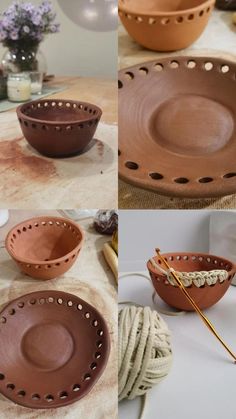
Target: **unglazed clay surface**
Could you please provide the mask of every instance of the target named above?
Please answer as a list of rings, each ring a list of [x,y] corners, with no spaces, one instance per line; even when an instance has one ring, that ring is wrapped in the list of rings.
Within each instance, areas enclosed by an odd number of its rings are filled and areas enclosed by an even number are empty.
[[[71,268],[77,258],[81,248],[83,240],[83,233],[78,224],[60,217],[36,217],[25,221],[15,226],[8,234],[6,240],[6,247],[10,255],[17,263],[21,271],[34,278],[47,280],[58,277]]]
[[[101,117],[102,113],[101,109],[94,105],[82,102],[58,99],[60,100],[44,100],[36,101],[24,104],[17,108],[17,116],[24,135],[29,144],[42,154],[51,157],[64,157],[74,155],[80,152],[88,146],[94,135],[99,121]]]
[[[210,286],[205,283],[202,287],[198,288],[194,284],[190,287],[187,288],[187,291],[194,301],[199,307],[201,309],[206,309],[217,303],[223,296],[229,287],[236,270],[236,267],[228,260],[212,255],[196,253],[168,253],[162,255],[168,262],[171,268],[178,272],[185,272],[208,271],[218,269],[222,269],[228,271],[228,279],[222,283],[218,282],[215,284]],[[170,306],[183,310],[190,311],[194,310],[192,306],[178,287],[170,285],[166,278],[166,276],[155,268],[153,266],[150,261],[147,264],[154,287],[158,295]],[[166,269],[162,261],[156,255],[153,259],[162,269]]]
[[[171,12],[191,9],[203,4],[207,1],[203,0],[120,0],[120,3],[125,7],[129,8],[130,10],[142,12],[152,12],[156,13],[161,12]]]
[[[1,343],[0,348],[0,390],[7,398],[21,405],[33,408],[46,408],[59,407],[75,402],[87,394],[92,388],[102,373],[108,360],[110,345],[108,330],[105,321],[96,309],[84,301],[74,295],[58,291],[49,290],[27,294],[8,304],[0,314]]]
[[[236,176],[234,155],[236,150],[235,116],[236,112],[235,95],[236,91],[235,78],[236,67],[234,63],[219,59],[206,57],[173,57],[140,64],[120,71],[119,84],[119,173],[124,180],[138,186],[154,190],[164,195],[197,198],[207,198],[228,195],[236,192],[235,180]]]
[[[183,49],[187,47],[197,40],[207,25],[212,9],[213,11],[215,0],[209,0],[205,1],[201,0],[166,0],[119,0],[119,13],[122,23],[131,37],[139,44],[151,50],[162,51],[171,51]]]

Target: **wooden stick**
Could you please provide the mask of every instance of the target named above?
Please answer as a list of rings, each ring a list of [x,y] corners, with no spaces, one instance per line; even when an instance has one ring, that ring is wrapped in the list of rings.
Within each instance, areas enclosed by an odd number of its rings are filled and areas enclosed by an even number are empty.
[[[209,329],[220,342],[226,350],[233,358],[236,363],[236,356],[221,338],[210,321],[208,319],[202,312],[198,306],[189,294],[184,286],[176,274],[171,268],[165,259],[161,256],[160,251],[160,249],[156,248],[158,249],[155,249],[158,256],[167,268],[172,276],[176,282],[179,288],[202,319],[206,325]]]

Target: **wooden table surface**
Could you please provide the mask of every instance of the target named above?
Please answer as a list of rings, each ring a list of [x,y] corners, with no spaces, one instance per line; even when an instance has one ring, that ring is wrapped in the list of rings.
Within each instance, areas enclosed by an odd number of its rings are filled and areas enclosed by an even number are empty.
[[[104,259],[102,252],[102,245],[110,238],[97,234],[92,226],[92,218],[80,220],[79,223],[85,234],[85,241],[79,256],[72,268],[62,276],[56,279],[47,281],[36,280],[26,276],[20,272],[17,266],[9,256],[4,246],[4,240],[7,233],[12,226],[25,219],[40,215],[51,215],[62,216],[56,211],[30,211],[16,211],[12,210],[7,224],[0,229],[0,308],[10,301],[20,296],[31,292],[43,290],[58,290],[77,295],[98,309],[107,322],[111,341],[111,351],[108,363],[104,373],[89,394],[78,402],[60,409],[42,410],[35,410],[22,407],[17,405],[0,395],[0,419],[14,419],[18,418],[27,419],[45,418],[68,419],[117,419],[117,308],[117,287],[113,276]]]
[[[65,85],[66,89],[60,93],[54,94],[48,98],[56,98],[86,101],[96,104],[103,109],[103,116],[96,132],[93,146],[87,151],[76,157],[60,159],[53,159],[42,156],[27,143],[23,136],[14,109],[0,114],[0,204],[1,208],[42,209],[66,208],[70,207],[79,208],[117,208],[117,85],[116,81],[88,78],[63,78],[56,79],[48,85]],[[95,190],[100,192],[94,194]]]

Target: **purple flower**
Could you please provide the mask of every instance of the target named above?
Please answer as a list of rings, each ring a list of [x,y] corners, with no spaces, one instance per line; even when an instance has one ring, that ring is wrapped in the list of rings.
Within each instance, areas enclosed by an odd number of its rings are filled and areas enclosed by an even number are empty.
[[[7,38],[7,34],[4,30],[0,30],[0,41],[2,41],[6,39]]]
[[[26,24],[23,28],[23,31],[28,34],[29,32],[30,34],[30,29]]]
[[[17,0],[12,3],[2,15],[0,15],[0,42],[2,41],[5,46],[11,45],[11,41],[18,40],[24,43],[34,41],[41,42],[45,34],[54,33],[59,32],[60,25],[55,22],[56,15],[53,11],[51,2],[47,0],[42,1],[41,5],[37,6],[28,1],[19,1]]]
[[[19,35],[17,31],[12,31],[10,34],[10,39],[13,40],[18,40],[19,39]]]

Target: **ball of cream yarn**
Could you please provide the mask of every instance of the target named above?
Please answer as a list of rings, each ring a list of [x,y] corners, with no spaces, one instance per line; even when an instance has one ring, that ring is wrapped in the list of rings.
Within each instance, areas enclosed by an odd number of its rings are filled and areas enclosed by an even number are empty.
[[[164,321],[156,311],[152,311],[149,307],[141,307],[132,306],[122,309],[119,313],[119,331],[118,354],[119,358],[118,362],[119,384],[119,401],[125,398],[132,399],[138,396],[142,396],[154,385],[160,382],[168,373],[170,369],[172,361],[172,354],[169,329]]]

